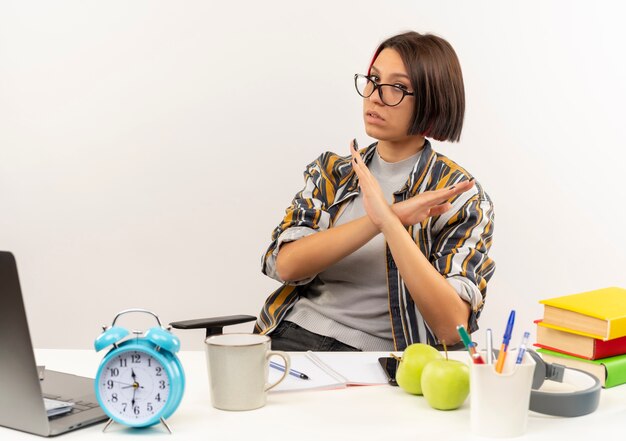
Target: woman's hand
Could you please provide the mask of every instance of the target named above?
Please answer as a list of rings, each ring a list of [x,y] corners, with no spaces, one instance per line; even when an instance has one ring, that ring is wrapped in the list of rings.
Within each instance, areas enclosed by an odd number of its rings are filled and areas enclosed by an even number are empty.
[[[355,138],[352,143],[351,148],[351,153],[353,158],[352,165],[359,180],[359,186],[362,193],[364,209],[373,224],[381,231],[384,224],[390,221],[397,219],[397,216],[392,209],[390,204],[386,201],[381,188],[375,177],[371,173],[367,167],[358,151]]]
[[[473,177],[470,181],[463,181],[451,187],[438,190],[424,192],[416,195],[406,200],[393,204],[391,208],[404,226],[414,225],[421,222],[429,217],[437,216],[443,214],[451,208],[449,200],[462,193],[471,189],[474,185]]]
[[[423,221],[429,217],[441,215],[450,209],[451,205],[448,201],[458,195],[470,189],[475,185],[473,180],[461,182],[451,187],[418,194],[406,200],[390,205],[385,199],[379,184],[363,161],[356,147],[356,139],[352,144],[351,152],[353,159],[352,165],[359,179],[359,185],[362,191],[364,208],[371,221],[381,230],[384,224],[395,218],[399,219],[404,226],[413,225]]]

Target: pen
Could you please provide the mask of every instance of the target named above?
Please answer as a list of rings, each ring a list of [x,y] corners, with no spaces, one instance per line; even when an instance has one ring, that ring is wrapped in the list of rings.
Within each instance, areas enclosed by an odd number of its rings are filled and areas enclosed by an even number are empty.
[[[497,374],[502,372],[511,336],[515,318],[515,310],[512,310],[509,316],[507,324],[503,338],[503,340],[497,360],[496,369]]]
[[[487,364],[493,364],[493,346],[492,331],[489,327],[486,331],[486,337],[487,353],[486,351]]]
[[[308,380],[309,378],[307,375],[301,372],[297,371],[293,369],[290,369],[289,372],[290,375],[297,377],[301,379]],[[284,366],[272,361],[270,361],[270,367],[271,367],[284,372],[285,368]]]
[[[518,349],[518,356],[517,354],[516,364],[521,364],[525,353],[526,351],[528,341],[530,334],[530,332],[524,332],[523,338],[521,343]]]
[[[469,352],[471,357],[474,364],[484,364],[484,361],[480,354],[476,350],[475,343],[472,342],[470,336],[462,325],[457,325],[457,331],[459,334],[463,343]]]

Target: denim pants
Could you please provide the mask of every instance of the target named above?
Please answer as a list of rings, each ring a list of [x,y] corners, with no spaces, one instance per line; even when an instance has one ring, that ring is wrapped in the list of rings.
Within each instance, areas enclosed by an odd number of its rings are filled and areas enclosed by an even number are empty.
[[[358,351],[360,350],[340,342],[334,338],[321,335],[308,331],[295,323],[283,320],[274,331],[269,334],[271,341],[271,348],[275,350],[290,351]]]

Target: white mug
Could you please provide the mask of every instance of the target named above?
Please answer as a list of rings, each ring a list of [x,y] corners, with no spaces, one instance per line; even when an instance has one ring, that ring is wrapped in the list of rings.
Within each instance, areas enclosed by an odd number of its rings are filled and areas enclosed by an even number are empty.
[[[270,351],[271,340],[268,336],[256,334],[248,334],[232,333],[213,336],[206,339],[207,361],[212,405],[216,408],[224,410],[250,410],[260,408],[266,404],[267,392],[286,378],[290,368],[290,360],[289,355],[281,351]],[[284,361],[284,371],[279,380],[272,384],[268,384],[269,359],[273,356],[280,356]]]

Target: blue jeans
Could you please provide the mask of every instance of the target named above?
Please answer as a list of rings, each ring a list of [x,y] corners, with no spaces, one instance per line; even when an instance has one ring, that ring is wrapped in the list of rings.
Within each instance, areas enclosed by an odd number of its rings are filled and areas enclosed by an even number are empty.
[[[271,348],[275,350],[290,351],[358,351],[360,350],[345,344],[333,338],[317,334],[309,331],[292,322],[283,320],[269,335],[271,339]]]

